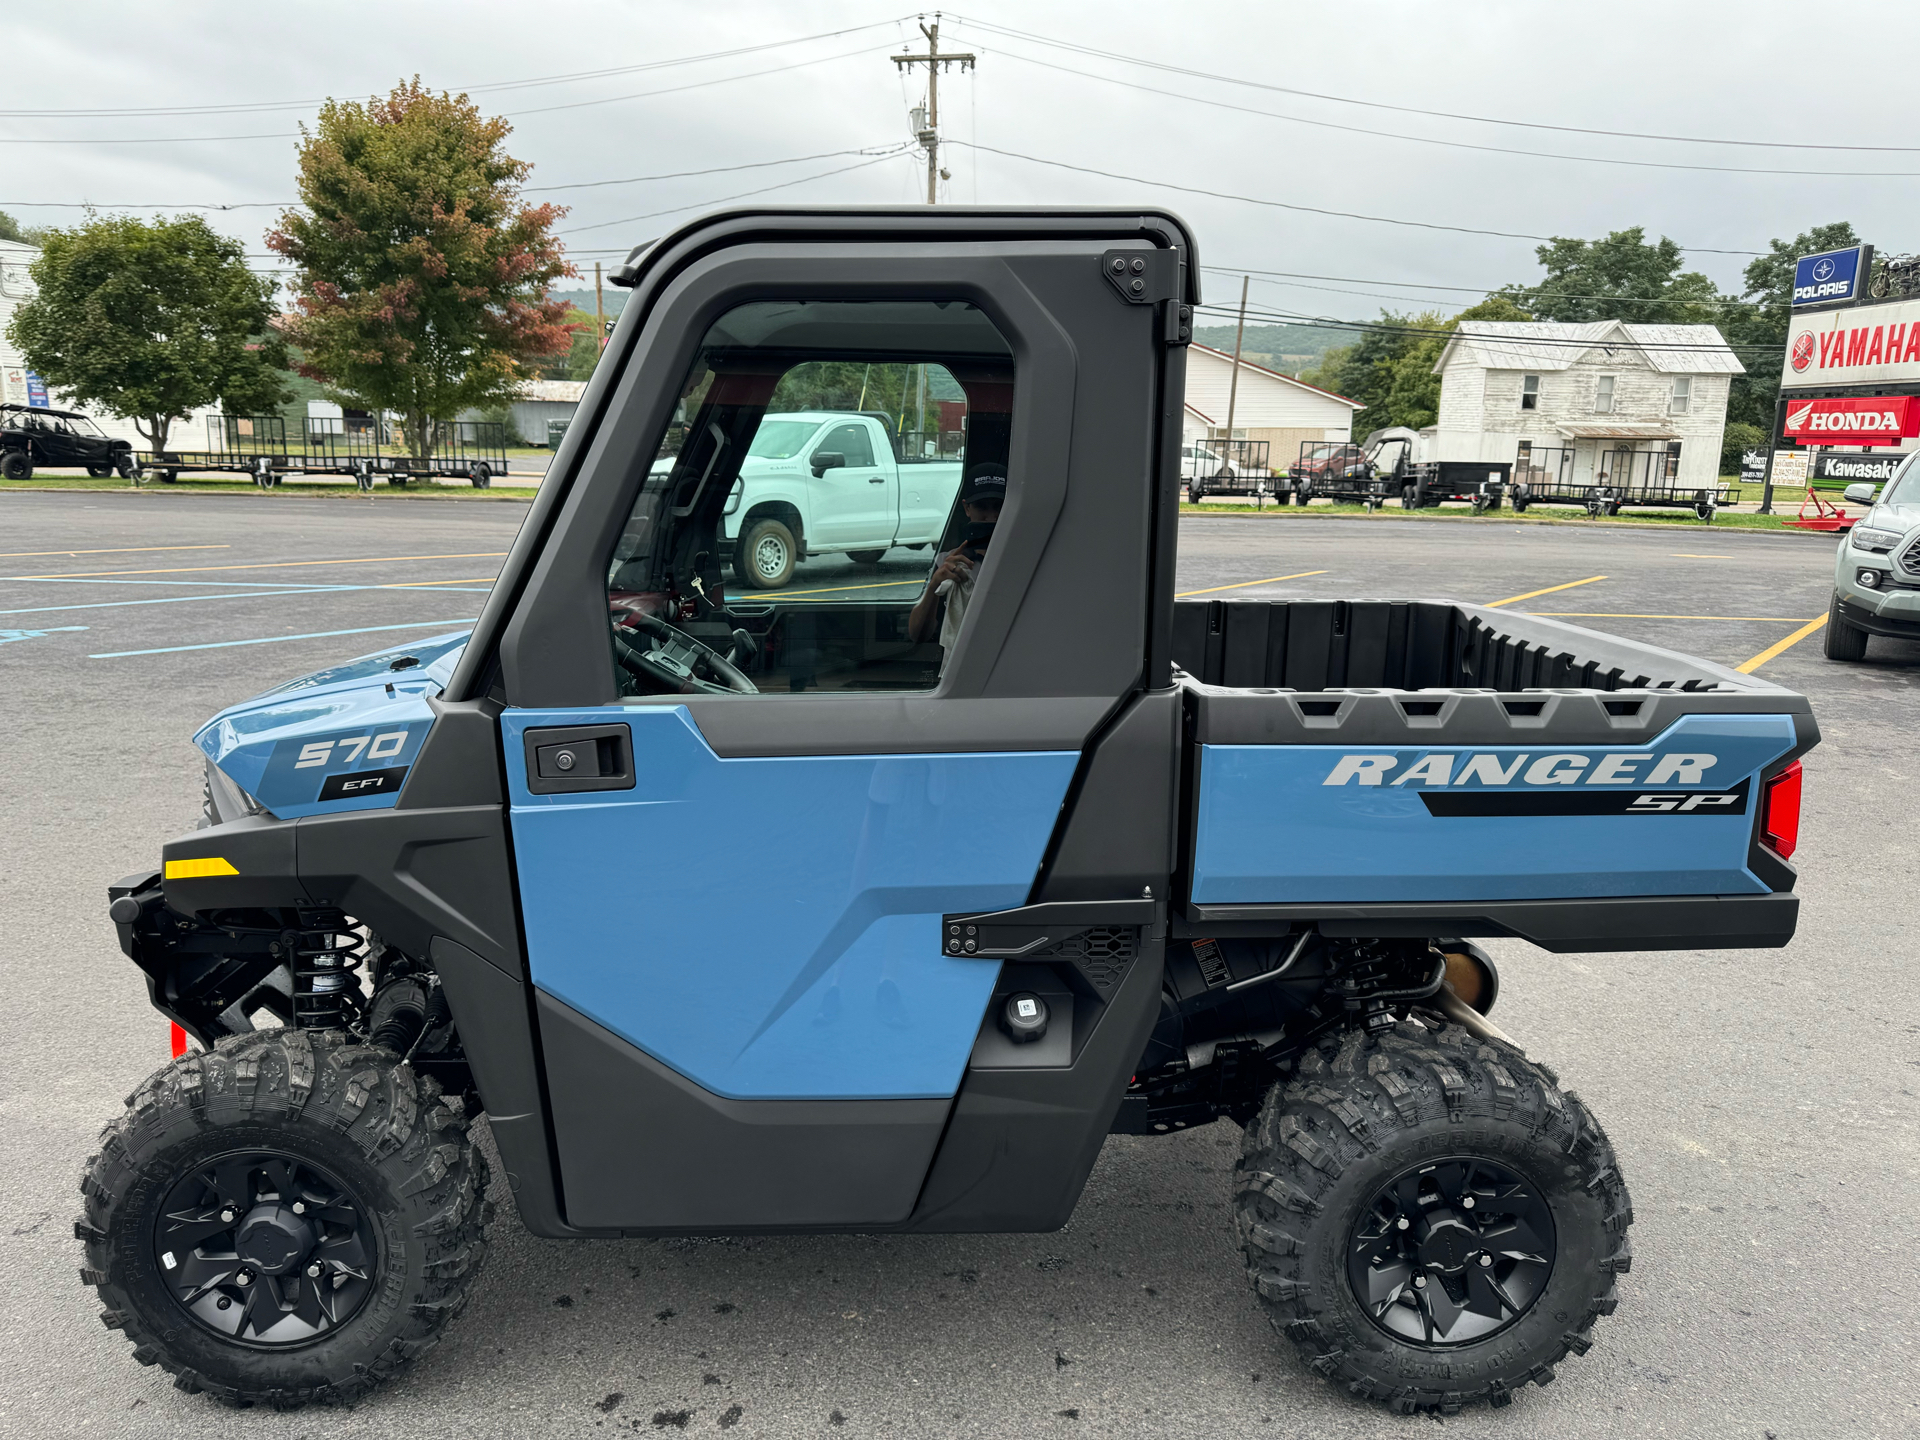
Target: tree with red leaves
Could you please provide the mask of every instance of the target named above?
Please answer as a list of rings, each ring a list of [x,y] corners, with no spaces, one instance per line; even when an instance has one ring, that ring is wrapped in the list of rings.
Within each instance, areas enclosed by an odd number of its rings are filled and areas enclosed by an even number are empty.
[[[502,117],[484,117],[465,95],[432,94],[415,77],[381,100],[327,103],[299,148],[300,207],[283,213],[266,244],[299,267],[284,333],[301,354],[300,372],[329,386],[346,402],[403,416],[409,450],[419,459],[433,454],[437,426],[463,410],[505,404],[530,363],[570,347],[566,302],[546,298],[552,281],[577,274],[550,230],[565,208],[523,203],[519,186],[532,168],[503,149],[511,127]]]

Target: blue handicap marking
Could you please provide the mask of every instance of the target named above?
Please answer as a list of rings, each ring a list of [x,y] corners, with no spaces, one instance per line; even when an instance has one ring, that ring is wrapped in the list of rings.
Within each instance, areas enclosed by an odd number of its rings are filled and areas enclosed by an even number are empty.
[[[76,632],[88,630],[86,626],[65,626],[42,629],[16,629],[0,628],[0,644],[33,639],[61,632]]]

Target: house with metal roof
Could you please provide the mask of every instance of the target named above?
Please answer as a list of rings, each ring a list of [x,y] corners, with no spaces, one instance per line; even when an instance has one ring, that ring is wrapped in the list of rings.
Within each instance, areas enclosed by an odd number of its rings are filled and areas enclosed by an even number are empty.
[[[1644,325],[1610,321],[1582,323],[1464,321],[1452,335],[1433,368],[1443,378],[1438,413],[1426,450],[1430,460],[1512,461],[1514,478],[1545,489],[1564,490],[1606,484],[1618,492],[1652,487],[1712,485],[1718,477],[1730,379],[1745,370],[1716,328],[1709,325]]]
[[[1351,436],[1352,416],[1365,405],[1241,358],[1237,377],[1234,356],[1197,343],[1189,346],[1184,400],[1183,441],[1187,444],[1218,442],[1230,438],[1227,433],[1231,394],[1232,440],[1266,444],[1266,467],[1283,473],[1299,458],[1301,442],[1347,441]]]

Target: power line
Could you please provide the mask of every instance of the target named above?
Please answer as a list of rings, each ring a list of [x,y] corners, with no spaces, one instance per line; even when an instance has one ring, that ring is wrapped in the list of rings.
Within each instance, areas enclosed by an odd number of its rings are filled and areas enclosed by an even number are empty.
[[[1892,153],[1914,153],[1918,147],[1840,145],[1805,142],[1760,141],[1650,133],[1551,124],[1428,109],[1305,90],[1212,73],[1100,49],[957,15],[963,24],[1055,48],[1195,78],[1334,103],[1485,124],[1619,138],[1740,147]]]
[[[1458,330],[1387,322],[1348,321],[1296,312],[1250,310],[1251,317],[1294,324],[1309,324],[1319,328],[1390,332],[1398,335],[1445,339],[1464,334]],[[1612,342],[1612,348],[1679,354],[1729,352],[1778,357],[1784,346],[1725,342],[1718,345],[1691,345],[1678,343],[1638,341],[1631,338]],[[1463,338],[1496,341],[1504,345],[1536,346],[1545,350],[1560,349],[1586,350],[1611,344],[1604,340],[1512,335],[1478,336],[1468,333]],[[1196,311],[1226,317],[1238,314],[1236,308],[1202,304]]]
[[[761,44],[597,70],[453,87],[456,92],[474,93],[572,83],[723,59],[880,28],[899,23],[894,18]],[[308,100],[219,105],[168,106],[76,109],[0,109],[0,118],[81,118],[221,114],[294,111],[315,108],[325,100]]]
[[[1286,277],[1290,280],[1323,280],[1359,284],[1383,284],[1411,289],[1440,290],[1492,296],[1509,286],[1474,287],[1415,282],[1401,282],[1375,277],[1343,277],[1265,270],[1246,267],[1203,265],[1201,270],[1230,275],[1251,275],[1259,278]],[[1555,298],[1612,301],[1655,304],[1682,303],[1761,309],[1760,303],[1730,297],[1642,296],[1583,294],[1555,291]],[[1417,300],[1421,297],[1376,296],[1373,298]],[[1543,281],[1540,285],[1519,287],[1525,289],[1539,289],[1550,282]],[[1324,287],[1307,286],[1302,288],[1320,289]],[[1286,283],[1272,279],[1269,283]],[[1367,292],[1333,292],[1359,294]]]
[[[1154,187],[1283,210],[1431,230],[1550,242],[1558,237],[1530,233],[1511,232],[1357,213],[1266,199],[1253,196],[1131,176],[951,139],[947,143],[1046,166]],[[1688,252],[1756,256],[1765,253],[1683,246]]]
[[[1171,91],[1046,61],[1001,48],[999,55],[1022,63],[1130,89],[1225,110],[1324,129],[1440,147],[1553,160],[1647,168],[1752,175],[1851,178],[1914,178],[1913,171],[1865,172],[1718,166],[1542,152],[1384,131],[1268,111],[1193,94]]]
[[[848,149],[773,160],[607,180],[523,187],[522,194],[649,182],[772,167],[846,155],[862,155],[874,153],[869,149]],[[220,203],[210,202],[149,203],[115,202],[24,202],[8,200],[0,203],[0,207],[91,209],[198,209],[226,211],[248,208],[272,208],[301,204],[298,200],[257,201]]]
[[[563,231],[555,231],[556,235],[572,234],[610,226],[627,224],[694,209],[718,205],[865,168],[899,156],[914,148],[913,143],[905,143],[854,164],[727,196],[704,200],[624,218],[571,227]]]
[[[717,77],[649,91],[509,112],[503,112],[514,118],[668,95],[781,73],[867,54],[863,48],[794,62],[757,71]],[[84,139],[0,137],[0,144],[65,145],[91,145],[189,143],[267,139],[302,138],[302,131],[217,136],[129,137]]]

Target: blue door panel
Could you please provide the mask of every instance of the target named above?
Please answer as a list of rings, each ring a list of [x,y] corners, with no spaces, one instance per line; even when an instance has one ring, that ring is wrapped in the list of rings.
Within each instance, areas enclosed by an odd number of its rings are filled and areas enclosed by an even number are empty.
[[[543,989],[718,1095],[734,1098],[936,1098],[954,1095],[997,976],[996,964],[943,957],[938,934],[941,913],[1018,905],[1026,900],[1077,760],[1074,752],[720,759],[707,745],[683,706],[612,709],[510,710],[502,716],[511,794],[513,839],[533,981]],[[528,727],[600,724],[625,720],[634,734],[635,789],[537,796],[526,791],[521,734]]]
[[[1448,747],[1232,745],[1202,747],[1192,899],[1197,903],[1437,901],[1762,893],[1770,888],[1746,868],[1761,770],[1795,745],[1793,721],[1786,715],[1703,715],[1686,717],[1641,745]],[[1614,795],[1626,806],[1644,795],[1738,789],[1747,783],[1740,811],[1650,811],[1638,814],[1434,814],[1441,797],[1472,797],[1496,790],[1544,804],[1593,805],[1583,798]],[[1652,783],[1666,757],[1696,758],[1665,770],[1686,779]],[[1594,785],[1595,775],[1620,778]]]

